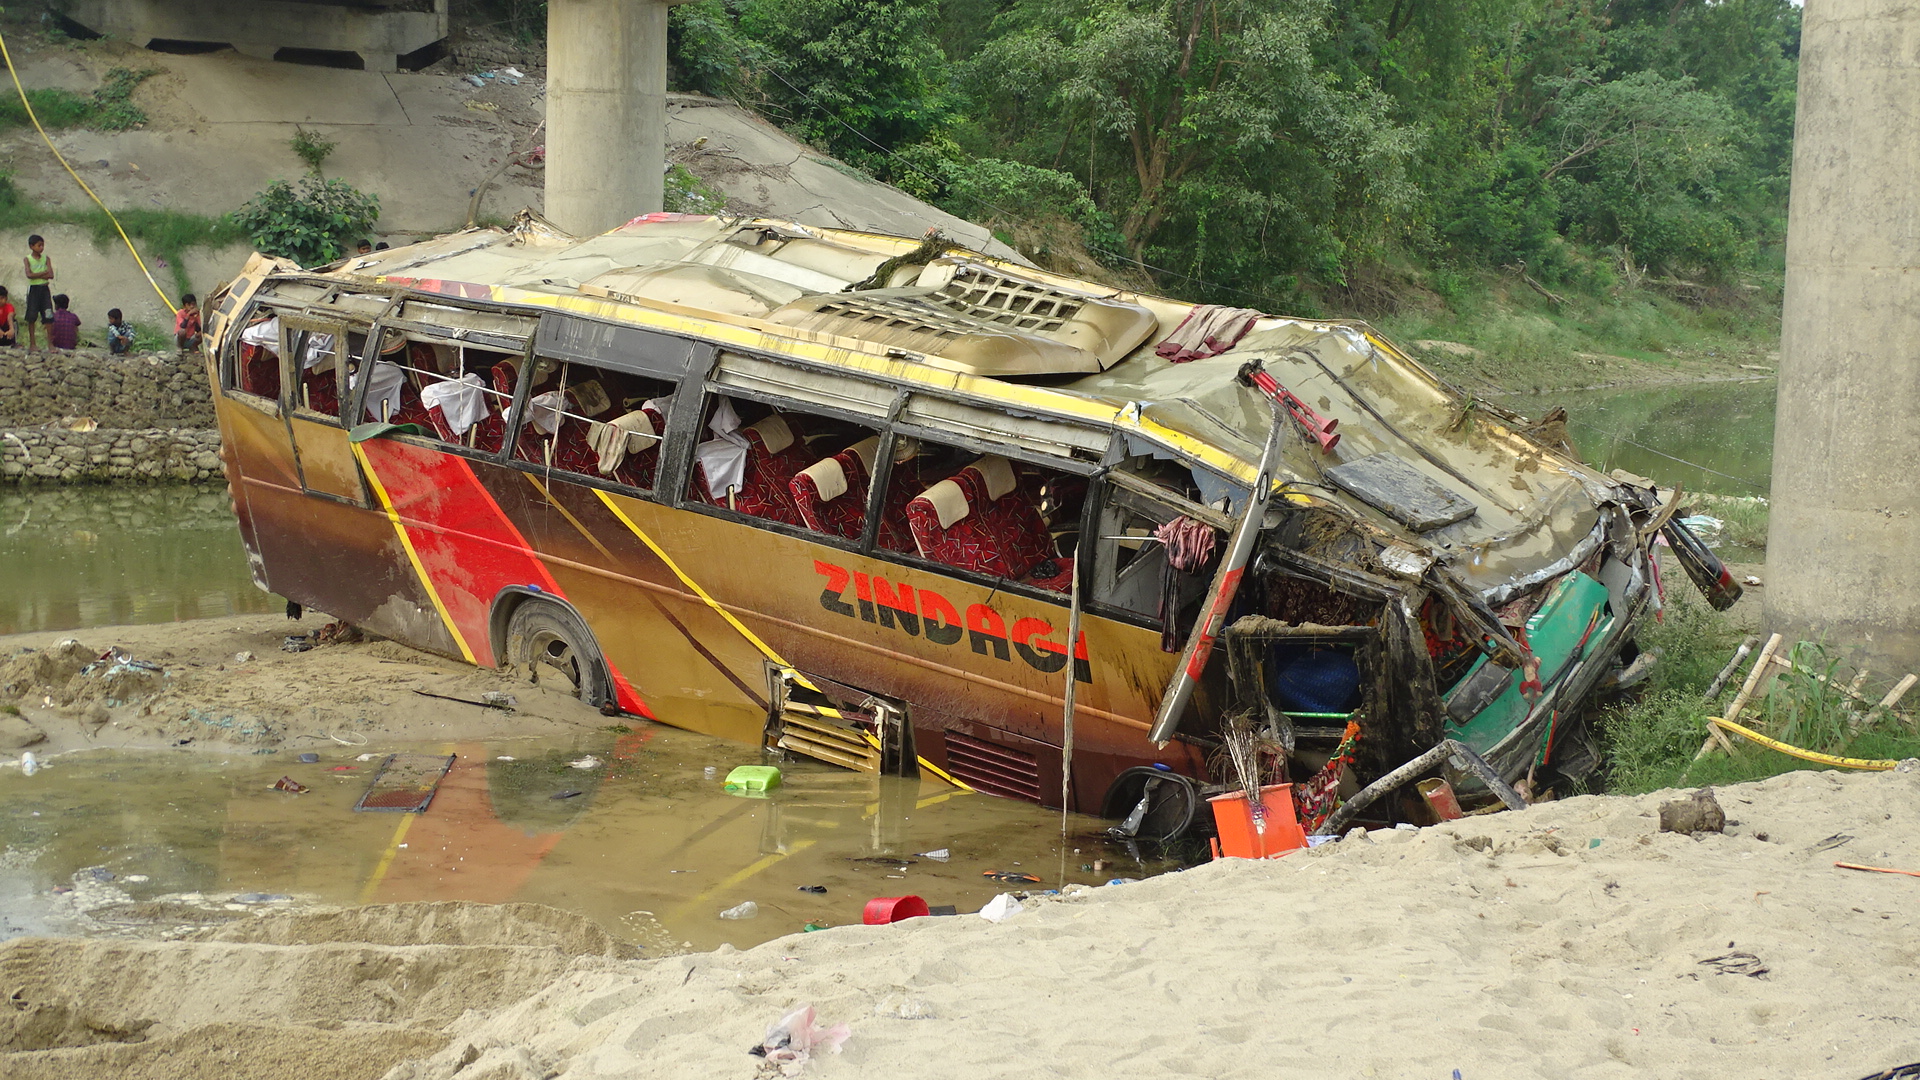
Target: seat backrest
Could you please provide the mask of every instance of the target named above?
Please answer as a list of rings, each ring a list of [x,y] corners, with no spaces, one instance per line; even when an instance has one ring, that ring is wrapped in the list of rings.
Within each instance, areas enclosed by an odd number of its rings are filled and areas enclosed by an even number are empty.
[[[651,489],[654,485],[662,439],[655,439],[651,445],[637,451],[629,451],[622,462],[614,471],[613,477],[620,482],[636,488]],[[664,435],[665,427],[663,415],[653,408],[643,406],[642,410],[656,434]]]
[[[924,557],[957,568],[1015,580],[1023,579],[1036,565],[1053,557],[1052,542],[1033,494],[1021,486],[1009,461],[989,454],[926,490],[907,503],[906,514],[918,552]]]
[[[796,508],[807,527],[813,531],[858,540],[864,530],[872,460],[878,445],[878,436],[872,436],[828,458],[824,458],[796,474],[790,485]]]
[[[747,459],[740,487],[734,492],[731,505],[736,511],[751,516],[798,526],[804,523],[796,506],[790,485],[794,477],[811,463],[799,425],[781,414],[775,413],[755,423],[737,429],[748,441]],[[725,491],[716,494],[709,489],[703,469],[696,465],[694,483],[695,494],[704,501],[717,505],[729,505]]]

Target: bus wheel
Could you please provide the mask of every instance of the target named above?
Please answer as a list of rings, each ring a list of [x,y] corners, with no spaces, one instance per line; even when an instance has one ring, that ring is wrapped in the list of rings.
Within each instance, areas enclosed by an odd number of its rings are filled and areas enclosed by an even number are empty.
[[[565,607],[530,599],[516,607],[509,620],[506,633],[507,655],[511,663],[529,665],[531,676],[536,683],[544,676],[556,675],[565,680],[572,693],[581,700],[596,707],[612,699],[610,681],[604,661],[598,654],[591,635],[578,615]]]

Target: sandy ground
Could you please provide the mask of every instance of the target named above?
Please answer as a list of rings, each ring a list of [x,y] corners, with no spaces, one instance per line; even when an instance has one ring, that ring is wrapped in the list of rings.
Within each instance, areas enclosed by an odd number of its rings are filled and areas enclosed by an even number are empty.
[[[1794,773],[1718,792],[1730,821],[1724,836],[1658,833],[1658,796],[1585,797],[1419,831],[1377,833],[1265,863],[1230,860],[1159,878],[1038,900],[999,925],[968,915],[790,936],[754,949],[633,960],[572,917],[530,906],[419,905],[239,921],[181,942],[20,940],[0,947],[0,972],[18,992],[0,1018],[0,1070],[9,1076],[263,1077],[506,1080],[772,1075],[748,1051],[783,1012],[804,1002],[853,1031],[842,1053],[809,1061],[800,1072],[814,1077],[1441,1077],[1860,1076],[1920,1058],[1915,878],[1835,869],[1834,860],[1920,868],[1920,773]]]
[[[377,743],[549,735],[603,727],[611,722],[591,708],[546,686],[530,684],[523,671],[480,669],[384,641],[326,644],[298,654],[281,651],[286,637],[320,630],[329,619],[311,611],[297,624],[280,615],[250,615],[188,622],[0,636],[0,703],[13,703],[19,716],[0,713],[0,753],[49,755],[86,748],[185,748],[216,753],[308,750]],[[162,669],[157,672],[107,663],[83,670],[113,647]],[[474,704],[489,692],[513,695],[510,710]]]

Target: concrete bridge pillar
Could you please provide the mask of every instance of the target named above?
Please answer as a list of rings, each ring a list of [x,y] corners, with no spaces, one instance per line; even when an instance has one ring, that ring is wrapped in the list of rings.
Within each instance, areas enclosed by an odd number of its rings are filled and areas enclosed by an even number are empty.
[[[1801,51],[1764,616],[1774,629],[1843,648],[1861,647],[1876,671],[1920,671],[1920,63],[1920,9],[1902,0],[1806,0]]]
[[[614,228],[640,214],[662,210],[664,196],[667,5],[656,0],[548,0],[547,164],[545,171],[545,215],[559,227],[577,235],[591,235]]]

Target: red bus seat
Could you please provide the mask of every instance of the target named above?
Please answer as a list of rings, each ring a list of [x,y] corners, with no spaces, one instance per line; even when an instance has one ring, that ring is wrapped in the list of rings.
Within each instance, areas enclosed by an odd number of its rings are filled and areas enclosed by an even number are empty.
[[[1035,494],[1022,485],[1010,461],[989,454],[926,490],[907,503],[906,513],[919,554],[926,558],[961,569],[1029,583],[1058,591],[1070,578],[1070,560],[1057,558]]]
[[[797,510],[811,530],[857,540],[862,534],[878,436],[861,441],[831,457],[823,459],[796,475],[790,486]],[[924,487],[916,460],[895,463],[883,506],[877,544],[881,549],[905,552],[916,550],[906,513],[907,503]],[[826,494],[829,490],[837,493],[830,498]]]
[[[276,401],[280,399],[281,384],[279,359],[276,353],[262,346],[244,343],[240,350],[239,390]]]
[[[799,526],[804,523],[796,507],[790,486],[793,478],[812,462],[806,453],[803,435],[791,420],[776,412],[754,424],[741,427],[738,432],[748,440],[747,457],[742,483],[734,493],[731,505],[737,512],[764,519]],[[709,489],[703,468],[696,462],[694,484],[696,497],[713,505],[729,505],[724,493],[718,499]]]

